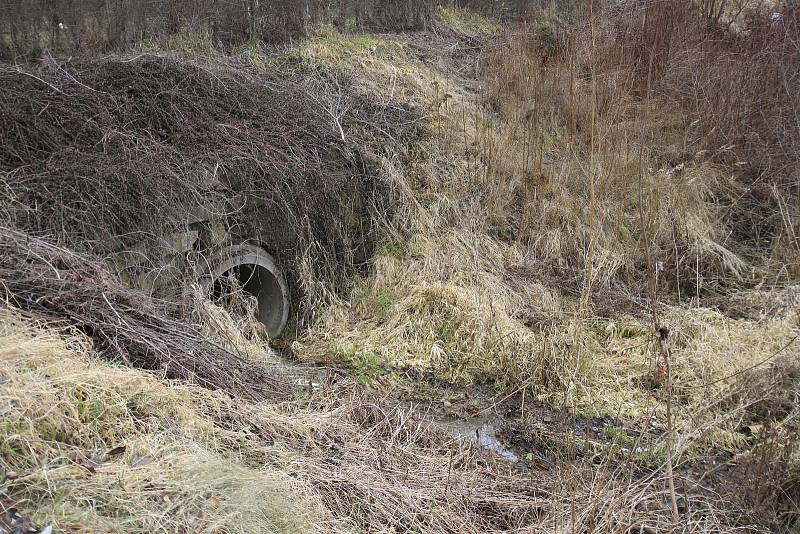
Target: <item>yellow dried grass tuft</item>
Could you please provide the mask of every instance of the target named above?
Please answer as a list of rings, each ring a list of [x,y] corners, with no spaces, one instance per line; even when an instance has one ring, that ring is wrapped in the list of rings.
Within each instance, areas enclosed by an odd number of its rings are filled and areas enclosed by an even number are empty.
[[[201,389],[161,381],[140,371],[105,365],[91,356],[91,346],[83,334],[67,329],[56,329],[34,322],[11,309],[0,308],[0,404],[5,412],[0,431],[1,452],[0,467],[5,478],[4,494],[36,524],[49,524],[76,532],[151,532],[155,531],[230,532],[308,532],[320,521],[321,505],[299,484],[273,468],[252,469],[233,463],[228,455],[218,453],[223,433],[208,415],[221,406],[221,399]]]

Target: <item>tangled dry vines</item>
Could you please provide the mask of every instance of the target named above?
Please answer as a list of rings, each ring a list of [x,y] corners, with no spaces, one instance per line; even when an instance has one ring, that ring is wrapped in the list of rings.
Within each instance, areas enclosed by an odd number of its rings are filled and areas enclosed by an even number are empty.
[[[262,68],[229,59],[203,64],[151,56],[59,63],[53,60],[38,66],[0,68],[0,177],[17,203],[6,210],[17,227],[58,238],[81,250],[128,246],[187,226],[198,213],[227,220],[237,233],[263,242],[293,270],[298,257],[313,243],[329,282],[335,288],[369,247],[371,229],[367,213],[374,200],[382,197],[380,185],[370,170],[369,140],[342,137],[341,123],[368,122],[391,137],[399,125],[410,124],[406,109],[387,109],[362,101],[346,79],[313,72],[301,73],[302,65],[288,61]]]
[[[65,319],[88,334],[95,342],[99,353],[109,360],[122,360],[137,367],[162,373],[167,377],[194,381],[203,387],[218,389],[253,399],[285,395],[289,390],[287,382],[266,365],[246,359],[216,346],[185,324],[169,317],[165,304],[125,286],[100,264],[75,252],[11,228],[0,227],[0,272],[5,300],[22,309]]]

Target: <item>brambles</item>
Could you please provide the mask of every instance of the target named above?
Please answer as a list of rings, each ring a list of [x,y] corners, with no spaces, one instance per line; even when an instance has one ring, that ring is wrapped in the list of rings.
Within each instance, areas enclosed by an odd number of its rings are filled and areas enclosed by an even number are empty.
[[[158,239],[202,219],[223,220],[235,237],[259,240],[285,262],[287,269],[297,277],[301,255],[312,245],[318,250],[314,271],[328,287],[345,288],[356,264],[371,254],[372,231],[366,213],[385,196],[375,176],[371,145],[383,135],[402,136],[402,128],[413,128],[413,117],[403,108],[388,109],[363,100],[345,77],[305,72],[292,61],[260,67],[230,59],[188,61],[148,55],[126,59],[94,60],[19,69],[5,66],[0,73],[4,90],[0,98],[0,172],[14,202],[6,210],[16,225],[33,232],[55,236],[74,246],[107,252]],[[354,131],[341,138],[339,119],[347,127],[361,125],[375,128],[367,140]]]

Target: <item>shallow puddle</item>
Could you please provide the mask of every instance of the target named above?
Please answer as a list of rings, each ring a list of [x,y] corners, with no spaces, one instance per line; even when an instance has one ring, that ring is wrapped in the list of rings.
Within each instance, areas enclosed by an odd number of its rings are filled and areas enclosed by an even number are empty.
[[[457,419],[435,420],[432,425],[442,430],[455,437],[459,437],[477,445],[483,449],[491,451],[512,462],[517,462],[521,459],[516,454],[504,446],[497,438],[497,431],[502,425],[502,421],[494,419],[483,418]]]

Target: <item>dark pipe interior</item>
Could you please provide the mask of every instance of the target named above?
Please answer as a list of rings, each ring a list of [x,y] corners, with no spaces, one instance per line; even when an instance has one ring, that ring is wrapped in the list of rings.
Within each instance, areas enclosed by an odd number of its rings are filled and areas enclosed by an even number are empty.
[[[243,291],[255,297],[257,301],[256,317],[266,328],[270,336],[276,336],[280,328],[284,303],[280,284],[274,275],[267,269],[258,265],[250,264],[242,264],[231,269],[215,280],[211,290],[212,299],[216,302],[229,308],[235,288],[231,282],[231,277],[237,280],[239,285]]]

